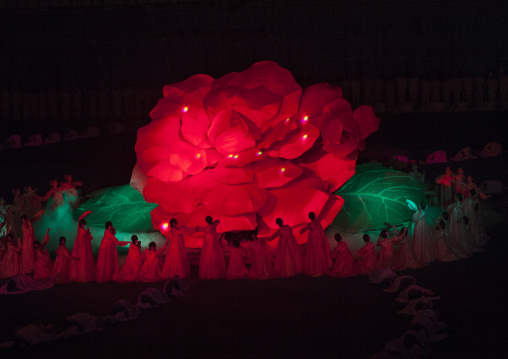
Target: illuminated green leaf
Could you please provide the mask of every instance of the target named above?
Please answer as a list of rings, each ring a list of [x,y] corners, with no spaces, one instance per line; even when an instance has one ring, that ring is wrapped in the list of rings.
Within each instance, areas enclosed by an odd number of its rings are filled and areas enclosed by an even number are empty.
[[[152,225],[150,213],[157,205],[145,201],[142,195],[129,185],[107,188],[96,191],[89,195],[89,199],[73,212],[73,217],[76,221],[85,211],[94,211],[86,217],[87,225],[95,227],[103,227],[106,221],[112,221],[117,231],[129,233],[149,232],[154,230]]]
[[[424,193],[426,185],[409,174],[383,167],[379,164],[365,164],[356,166],[356,172],[349,181],[344,184],[335,194],[340,195],[345,201],[344,205],[332,224],[333,227],[343,231],[354,232],[385,228],[387,223],[397,225],[411,220],[414,213],[407,205],[406,199],[418,203],[425,199]]]

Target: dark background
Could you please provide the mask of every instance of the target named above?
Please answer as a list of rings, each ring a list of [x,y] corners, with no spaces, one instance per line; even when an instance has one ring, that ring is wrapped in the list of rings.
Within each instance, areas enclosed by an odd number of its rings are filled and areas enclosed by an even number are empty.
[[[499,85],[508,68],[508,47],[505,43],[508,32],[508,1],[397,1],[393,0],[367,1],[307,1],[103,0],[58,0],[0,1],[0,140],[5,148],[0,152],[1,194],[10,202],[12,188],[33,184],[42,195],[49,187],[49,180],[70,173],[85,183],[84,193],[103,187],[127,183],[135,160],[135,130],[150,121],[148,114],[161,96],[163,85],[183,80],[196,73],[205,73],[217,78],[233,71],[241,71],[260,60],[273,60],[289,70],[303,88],[321,81],[342,86],[345,98],[355,107],[361,104],[372,104],[381,120],[380,130],[369,138],[366,156],[383,160],[389,155],[404,154],[423,161],[430,152],[444,149],[452,156],[467,145],[479,152],[487,142],[496,141],[507,147],[505,127],[508,108],[502,101],[500,87],[492,99],[488,98],[487,79],[493,76]],[[457,109],[453,101],[438,113],[424,107],[423,88],[436,79],[442,91],[434,98],[445,103],[444,83],[449,78],[474,79],[473,99],[463,109]],[[17,149],[6,149],[5,140],[15,133],[20,135],[22,144],[28,143],[30,135],[40,133],[43,139],[54,130],[63,136],[70,128],[81,132],[91,126],[98,127],[102,134],[99,138]],[[417,78],[420,84],[418,96],[409,108],[395,108],[396,103],[411,101],[409,90],[405,92],[404,99],[390,99],[389,93],[397,90],[396,79]],[[369,80],[379,87],[379,95],[369,98],[364,90]],[[112,123],[124,125],[125,132],[112,134]],[[361,95],[353,96],[354,82],[361,87]],[[458,98],[466,102],[464,84]],[[494,107],[483,106],[487,100],[494,100]]]
[[[504,1],[415,1],[376,0],[366,1],[325,0],[307,1],[271,0],[245,1],[165,0],[40,0],[24,1],[0,0],[0,90],[11,98],[11,106],[27,106],[31,95],[42,92],[73,93],[81,90],[79,114],[72,110],[42,119],[28,111],[10,109],[11,117],[6,110],[2,117],[3,126],[9,134],[26,130],[28,124],[34,131],[103,126],[104,122],[132,120],[131,113],[121,114],[112,105],[97,114],[89,114],[86,93],[92,90],[110,103],[114,101],[112,93],[120,89],[132,89],[128,102],[133,101],[138,122],[148,113],[161,93],[162,85],[183,80],[196,73],[205,73],[217,78],[233,71],[242,71],[257,61],[272,60],[291,71],[303,88],[319,81],[346,87],[351,79],[390,79],[415,76],[421,80],[433,78],[444,79],[451,76],[465,76],[485,78],[490,73],[496,77],[508,68],[508,48],[505,44],[508,27],[508,4]]]

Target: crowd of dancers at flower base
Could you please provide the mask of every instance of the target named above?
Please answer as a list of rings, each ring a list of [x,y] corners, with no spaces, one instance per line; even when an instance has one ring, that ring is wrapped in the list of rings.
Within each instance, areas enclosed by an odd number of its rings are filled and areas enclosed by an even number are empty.
[[[170,219],[168,229],[163,232],[167,238],[164,246],[158,250],[155,242],[151,242],[146,250],[142,251],[137,236],[133,235],[131,241],[120,241],[115,237],[116,231],[111,222],[106,222],[104,234],[99,247],[97,262],[94,261],[91,242],[93,238],[86,224],[86,217],[90,212],[83,213],[78,222],[77,235],[71,252],[66,246],[66,237],[60,237],[54,264],[45,248],[49,241],[49,228],[42,242],[36,240],[32,223],[25,214],[21,216],[22,237],[16,241],[11,227],[0,243],[0,278],[31,274],[34,279],[48,281],[54,284],[62,284],[72,282],[131,282],[135,281],[154,282],[165,280],[177,275],[181,278],[189,277],[191,272],[183,236],[203,232],[203,242],[199,264],[199,279],[264,279],[289,277],[303,273],[310,276],[328,275],[338,277],[346,277],[370,273],[383,268],[398,270],[421,267],[433,261],[451,261],[468,257],[486,243],[487,237],[484,233],[480,201],[485,195],[475,186],[471,177],[465,183],[463,170],[455,176],[448,167],[446,174],[439,178],[442,206],[447,209],[429,226],[425,216],[426,202],[414,206],[414,228],[411,240],[408,227],[397,228],[387,223],[387,228],[382,230],[376,243],[372,243],[369,234],[364,235],[365,246],[359,250],[355,260],[339,232],[334,235],[337,245],[332,252],[319,217],[309,212],[310,222],[300,230],[301,234],[308,232],[305,254],[303,255],[293,233],[293,229],[280,218],[275,219],[279,229],[270,237],[258,237],[254,232],[249,240],[233,240],[229,242],[217,233],[218,221],[209,216],[205,218],[206,225],[191,228],[179,226],[176,219]],[[117,247],[130,245],[125,263],[119,269]],[[81,182],[72,182],[72,176],[66,176],[67,187],[73,188]],[[279,237],[274,255],[272,249],[266,243]],[[224,252],[229,253],[229,262],[227,268]]]
[[[0,259],[0,278],[31,274],[34,279],[48,281],[54,284],[63,284],[71,282],[131,282],[135,281],[156,282],[174,277],[187,278],[191,273],[183,236],[187,233],[203,232],[204,236],[199,265],[199,279],[239,279],[243,278],[256,279],[283,278],[303,273],[310,276],[328,275],[338,277],[346,277],[361,274],[368,274],[383,268],[398,270],[420,267],[432,261],[450,261],[468,257],[484,243],[479,206],[475,198],[477,192],[473,189],[465,200],[460,192],[456,194],[456,202],[434,222],[433,228],[428,225],[425,218],[426,203],[422,202],[416,209],[413,219],[415,225],[411,243],[407,227],[397,228],[392,225],[394,236],[388,237],[389,229],[382,230],[375,245],[368,234],[363,235],[365,246],[358,251],[358,258],[354,259],[347,245],[339,233],[334,234],[337,245],[332,252],[319,218],[309,212],[310,223],[299,231],[303,234],[308,231],[308,236],[305,255],[302,254],[291,227],[285,224],[280,217],[275,221],[280,228],[270,237],[257,237],[254,233],[251,240],[241,242],[236,239],[229,243],[217,233],[216,228],[220,221],[209,216],[205,218],[206,226],[193,228],[179,227],[176,219],[170,219],[165,245],[158,250],[154,242],[150,243],[148,249],[142,252],[136,235],[132,236],[131,242],[117,240],[112,222],[106,222],[104,234],[99,247],[97,262],[94,261],[91,242],[93,238],[86,224],[86,216],[91,212],[86,212],[79,218],[77,234],[72,251],[66,247],[66,237],[60,237],[54,264],[45,248],[50,238],[48,229],[42,243],[36,240],[31,222],[23,215],[21,219],[23,237],[16,246],[12,232],[7,235],[7,247]],[[118,263],[117,246],[126,246],[131,244],[125,262],[120,269]],[[267,242],[279,237],[274,256],[269,254]],[[227,269],[223,250],[230,253]],[[381,250],[376,253],[376,245]]]

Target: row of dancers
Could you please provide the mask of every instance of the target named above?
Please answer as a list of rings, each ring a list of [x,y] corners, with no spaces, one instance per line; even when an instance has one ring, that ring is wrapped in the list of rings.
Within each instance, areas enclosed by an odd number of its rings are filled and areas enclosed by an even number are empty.
[[[412,243],[408,236],[408,228],[404,227],[400,230],[392,226],[395,236],[389,238],[387,229],[382,230],[376,243],[381,249],[378,255],[376,253],[374,244],[370,243],[369,235],[364,235],[365,245],[358,253],[362,258],[363,265],[362,272],[367,273],[384,268],[396,270],[402,270],[408,268],[418,268],[434,261],[453,261],[470,257],[473,252],[482,251],[481,247],[485,244],[488,237],[484,232],[479,205],[475,200],[476,190],[471,188],[471,196],[464,198],[461,193],[456,193],[456,202],[450,205],[439,217],[435,219],[432,225],[428,224],[425,215],[427,207],[425,202],[420,203],[415,210],[413,217],[414,226]],[[394,245],[398,245],[399,249],[395,252]]]
[[[66,237],[60,237],[54,264],[45,248],[49,241],[49,228],[42,243],[36,240],[31,222],[25,216],[21,217],[23,236],[18,249],[11,232],[7,237],[7,250],[0,253],[0,277],[4,278],[33,271],[35,279],[50,279],[56,284],[74,282],[130,282],[134,281],[153,282],[165,280],[176,275],[186,279],[191,273],[183,235],[198,232],[204,233],[199,265],[199,279],[206,279],[261,279],[289,277],[303,273],[310,276],[329,275],[339,277],[346,277],[370,273],[381,268],[397,270],[420,267],[434,261],[450,261],[468,257],[484,243],[479,207],[474,198],[475,190],[471,189],[471,196],[464,199],[461,193],[456,194],[456,202],[434,222],[433,227],[429,226],[425,218],[426,203],[422,202],[415,210],[413,238],[409,239],[407,227],[398,228],[391,226],[395,236],[388,237],[388,229],[382,230],[376,243],[372,243],[369,234],[364,235],[365,246],[358,251],[358,258],[354,259],[347,245],[339,233],[334,234],[337,245],[332,252],[319,217],[309,212],[310,223],[299,231],[303,233],[308,232],[305,256],[302,254],[291,227],[285,224],[281,218],[275,219],[279,229],[270,237],[258,237],[253,233],[252,240],[242,243],[238,239],[229,243],[215,230],[220,222],[209,216],[205,218],[206,226],[193,228],[179,226],[176,219],[171,219],[166,233],[167,239],[163,247],[158,250],[154,241],[150,243],[147,250],[142,252],[137,236],[133,235],[130,241],[120,241],[115,237],[116,231],[109,220],[106,224],[95,264],[91,243],[93,238],[86,224],[85,218],[91,211],[83,213],[78,222],[78,232],[72,251],[66,248]],[[117,247],[130,245],[125,263],[119,269]],[[267,242],[279,238],[274,258],[267,247]],[[228,267],[224,257],[224,249],[230,253]],[[379,254],[375,247],[380,247]]]

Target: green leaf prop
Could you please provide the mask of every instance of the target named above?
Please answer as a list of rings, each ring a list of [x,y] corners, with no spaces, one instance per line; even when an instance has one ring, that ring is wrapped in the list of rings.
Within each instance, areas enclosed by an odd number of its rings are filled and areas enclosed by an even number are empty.
[[[86,217],[87,225],[102,228],[107,221],[111,221],[118,232],[133,233],[148,232],[154,230],[151,220],[150,212],[158,205],[145,202],[142,195],[129,185],[106,188],[96,191],[89,195],[89,199],[73,212],[73,217],[76,221],[86,211],[94,211]]]
[[[386,228],[385,222],[396,226],[412,219],[414,212],[407,206],[406,199],[418,203],[425,199],[424,192],[427,186],[419,180],[408,174],[383,167],[379,164],[365,164],[356,166],[356,173],[334,194],[342,196],[345,201],[344,205],[339,213],[332,223],[332,227],[342,231],[355,232]]]

